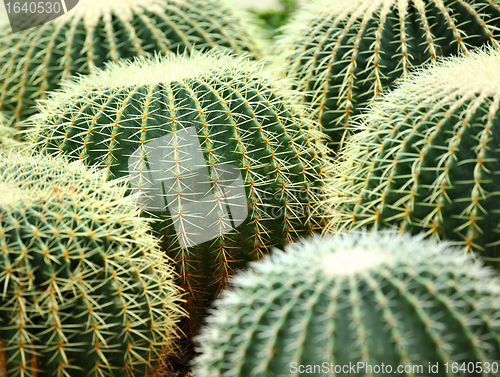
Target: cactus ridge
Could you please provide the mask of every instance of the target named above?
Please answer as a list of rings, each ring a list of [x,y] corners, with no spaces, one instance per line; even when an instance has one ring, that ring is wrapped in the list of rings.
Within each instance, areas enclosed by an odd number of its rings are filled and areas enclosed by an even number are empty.
[[[364,0],[345,1],[341,0],[318,0],[307,6],[296,15],[295,20],[283,28],[283,36],[278,43],[282,50],[280,59],[285,62],[287,75],[299,78],[298,89],[305,92],[304,101],[310,102],[316,111],[313,115],[319,119],[332,139],[332,146],[337,148],[343,141],[349,128],[349,118],[358,114],[369,104],[371,99],[394,87],[394,81],[400,77],[407,77],[411,70],[429,62],[437,62],[440,58],[469,52],[475,47],[485,45],[498,46],[500,15],[500,3],[496,0],[411,1],[381,0],[372,1]]]
[[[205,308],[202,292],[210,292],[210,298],[224,286],[228,276],[251,260],[259,259],[272,245],[281,245],[318,230],[323,222],[318,207],[322,194],[323,179],[330,163],[325,156],[324,135],[302,114],[304,109],[293,106],[297,96],[289,91],[287,81],[275,79],[263,70],[262,64],[217,53],[193,55],[174,56],[110,65],[107,70],[65,85],[65,90],[49,98],[39,114],[30,120],[35,129],[32,140],[37,149],[52,154],[63,153],[73,159],[83,159],[87,165],[97,164],[107,168],[109,180],[129,175],[132,186],[141,192],[140,206],[151,216],[160,220],[154,227],[163,237],[164,250],[176,261],[182,286],[195,297],[201,297],[198,303],[188,302],[189,307]],[[228,188],[223,181],[225,175],[232,175],[239,186]],[[156,178],[162,187],[156,196],[148,189]]]
[[[448,362],[497,361],[500,349],[499,281],[491,269],[485,268],[469,254],[462,254],[445,242],[441,243],[387,232],[376,234],[365,233],[348,236],[314,238],[288,245],[284,251],[274,250],[266,259],[252,263],[252,270],[238,273],[230,282],[231,290],[227,290],[217,299],[197,340],[201,354],[194,361],[194,374],[200,376],[290,376],[294,365],[321,365],[325,362],[340,366],[361,363],[392,366],[394,374],[401,376],[427,376],[429,363],[440,363],[439,376],[446,375],[443,364]],[[422,371],[395,373],[398,366],[425,366]],[[362,369],[358,376],[374,375]]]
[[[332,193],[332,220],[328,228],[353,230],[365,226],[378,228],[395,227],[415,234],[421,232],[439,239],[447,239],[469,251],[475,251],[487,260],[499,258],[498,200],[499,192],[497,145],[498,141],[500,91],[498,73],[492,70],[500,65],[500,54],[491,49],[469,53],[467,57],[445,60],[439,66],[415,72],[395,90],[373,105],[358,128],[359,136],[353,136],[343,153],[343,162],[338,166],[337,175],[327,190]]]
[[[145,376],[162,366],[164,354],[169,350],[178,331],[176,323],[183,314],[179,304],[181,295],[173,282],[174,272],[159,249],[157,241],[149,234],[148,221],[140,218],[132,197],[126,196],[127,187],[121,182],[106,183],[102,171],[88,170],[80,162],[69,164],[64,159],[45,156],[41,163],[39,156],[29,157],[16,152],[0,158],[0,285],[0,375],[12,377],[21,376]]]
[[[87,74],[109,62],[162,53],[210,49],[229,49],[238,53],[249,52],[257,58],[263,57],[265,49],[258,30],[249,23],[247,14],[225,1],[203,0],[184,1],[180,0],[115,1],[111,0],[81,0],[78,5],[64,16],[26,31],[12,34],[8,22],[0,24],[0,94],[0,110],[14,116],[19,120],[23,120],[36,111],[35,100],[44,100],[49,92],[59,88],[60,82],[78,74]]]

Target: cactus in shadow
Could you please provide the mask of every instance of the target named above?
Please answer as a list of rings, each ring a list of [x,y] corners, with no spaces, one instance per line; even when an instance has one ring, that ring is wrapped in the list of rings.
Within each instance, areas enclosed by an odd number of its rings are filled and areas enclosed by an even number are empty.
[[[194,361],[194,376],[283,377],[293,375],[301,376],[344,375],[370,376],[388,373],[398,376],[429,376],[429,365],[438,366],[437,376],[496,376],[500,351],[500,282],[491,269],[484,267],[469,254],[460,253],[445,242],[441,243],[387,232],[311,239],[287,246],[284,251],[276,250],[266,259],[253,263],[251,271],[240,273],[230,281],[231,290],[227,290],[220,299],[216,300],[198,339],[200,355]],[[452,370],[453,363],[475,364],[473,373]],[[479,374],[478,364],[484,372]]]
[[[449,59],[439,65],[414,74],[372,106],[359,127],[360,133],[347,143],[343,156],[343,161],[337,168],[337,178],[330,182],[328,190],[333,211],[330,226],[333,231],[344,229],[354,230],[365,226],[378,228],[395,227],[414,234],[422,232],[438,239],[447,239],[469,251],[475,251],[488,260],[500,257],[499,199],[500,155],[497,147],[500,136],[500,85],[500,77],[496,71],[500,65],[500,53],[490,50],[469,53],[467,57]]]
[[[51,97],[38,115],[30,120],[35,130],[32,135],[35,148],[50,154],[64,154],[73,159],[83,159],[87,165],[98,164],[108,169],[108,179],[129,176],[132,190],[140,193],[137,204],[145,214],[158,220],[154,228],[163,238],[163,248],[176,262],[181,286],[189,292],[187,304],[193,321],[197,321],[196,309],[204,310],[208,302],[226,283],[227,277],[251,260],[259,259],[271,246],[282,245],[323,227],[322,215],[317,208],[322,191],[323,181],[331,163],[324,156],[323,134],[301,115],[302,109],[293,105],[295,98],[285,91],[285,83],[262,70],[262,65],[241,57],[235,59],[225,54],[214,53],[167,57],[109,66],[107,70],[66,85],[64,91]]]
[[[149,234],[148,222],[138,216],[133,198],[126,195],[127,187],[121,182],[105,183],[103,171],[87,171],[80,162],[69,164],[62,158],[30,157],[16,153],[0,157],[0,292],[0,375],[12,377],[93,376],[145,376],[162,367],[164,357],[173,345],[173,340],[179,336],[176,322],[184,315],[179,302],[181,296],[173,281],[174,271],[159,249],[157,241]]]
[[[394,87],[395,79],[407,76],[411,70],[428,62],[435,62],[440,58],[465,53],[476,47],[484,45],[498,46],[500,19],[500,3],[496,0],[428,0],[373,0],[317,0],[298,11],[297,15],[283,30],[283,37],[276,42],[281,49],[281,59],[285,64],[287,75],[297,79],[296,88],[305,92],[304,101],[312,103],[315,112],[313,116],[319,120],[332,140],[331,147],[336,150],[350,132],[349,117],[360,113],[373,98]]]
[[[237,53],[249,52],[256,58],[262,58],[265,50],[258,28],[253,26],[250,21],[251,16],[227,0],[80,0],[78,5],[64,16],[22,32],[12,33],[6,20],[0,21],[0,110],[15,116],[17,120],[23,120],[36,111],[35,101],[46,99],[47,93],[59,88],[60,82],[78,74],[87,74],[109,62],[161,53],[214,49],[229,49]]]

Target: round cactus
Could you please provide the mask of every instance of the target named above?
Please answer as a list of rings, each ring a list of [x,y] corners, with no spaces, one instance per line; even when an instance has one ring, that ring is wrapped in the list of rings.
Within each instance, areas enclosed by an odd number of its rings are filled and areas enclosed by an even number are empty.
[[[257,29],[253,28],[245,12],[237,9],[231,2],[221,0],[80,0],[78,5],[65,15],[52,21],[22,32],[12,33],[8,22],[0,22],[0,111],[16,116],[17,120],[23,120],[36,111],[35,101],[45,99],[47,91],[58,89],[61,81],[73,75],[90,73],[97,67],[102,67],[107,62],[116,62],[120,59],[130,59],[137,56],[147,56],[155,53],[180,52],[194,49],[230,49],[238,53],[248,52],[258,59],[263,56],[262,40]]]
[[[446,244],[387,232],[350,236],[315,238],[287,246],[284,252],[277,250],[267,259],[254,263],[252,271],[240,273],[230,283],[233,288],[217,300],[198,339],[201,355],[194,360],[195,376],[236,376],[240,377],[349,375],[368,376],[387,374],[401,376],[491,376],[498,370],[498,358],[500,354],[500,282],[489,269],[474,261],[472,255],[460,253]],[[462,362],[483,366],[484,373],[450,373],[460,367]]]
[[[311,102],[316,111],[313,115],[320,121],[332,139],[331,146],[335,151],[348,133],[350,116],[357,114],[374,98],[382,92],[393,88],[395,79],[407,76],[410,70],[427,62],[434,62],[441,56],[449,56],[465,53],[474,47],[488,44],[498,46],[500,19],[500,2],[496,0],[453,0],[449,1],[433,0],[398,1],[394,0],[317,0],[302,9],[283,31],[283,38],[276,44],[282,48],[281,57],[285,62],[287,75],[298,79],[297,88],[307,93],[303,101]]]
[[[127,186],[118,182],[105,183],[102,171],[87,171],[81,163],[68,164],[62,159],[31,157],[11,153],[8,157],[0,156],[0,185],[2,193],[0,200],[0,376],[48,377],[57,376],[144,376],[162,366],[164,356],[177,336],[177,322],[183,313],[179,305],[180,295],[173,281],[174,272],[159,249],[157,242],[148,232],[148,222],[138,216],[133,197],[126,196]]]
[[[465,251],[475,251],[487,259],[500,257],[500,190],[500,152],[497,147],[500,137],[500,85],[500,77],[496,71],[500,66],[500,53],[492,51],[478,51],[465,57],[450,59],[439,65],[411,76],[395,90],[384,96],[380,102],[375,103],[364,119],[360,134],[348,142],[344,154],[344,162],[338,166],[338,178],[332,182],[330,188],[334,213],[330,229],[356,229],[364,226],[377,228],[396,227],[414,234],[422,232],[440,239],[448,239],[463,247]]]
[[[319,229],[323,221],[316,208],[329,162],[324,156],[324,146],[321,142],[322,134],[301,117],[301,110],[292,105],[295,99],[282,90],[285,84],[262,70],[262,65],[241,57],[233,58],[222,53],[175,56],[111,65],[104,71],[65,86],[64,92],[55,94],[32,120],[35,129],[33,140],[37,149],[50,154],[63,153],[74,159],[83,159],[87,165],[100,164],[108,169],[110,179],[128,175],[133,191],[141,193],[136,205],[160,221],[154,226],[163,237],[163,248],[176,262],[182,285],[194,297],[202,298],[208,291],[208,300],[225,285],[226,279],[237,268],[262,256],[271,246],[284,244]],[[206,303],[187,302],[194,319],[193,307],[205,308]]]

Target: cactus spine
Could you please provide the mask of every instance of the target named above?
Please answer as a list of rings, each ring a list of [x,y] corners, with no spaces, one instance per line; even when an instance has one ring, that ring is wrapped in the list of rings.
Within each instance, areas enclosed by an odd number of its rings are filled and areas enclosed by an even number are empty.
[[[500,156],[497,148],[500,126],[499,120],[500,78],[495,70],[500,64],[500,53],[492,51],[479,51],[462,58],[450,59],[436,67],[415,74],[373,106],[360,128],[365,130],[346,145],[343,164],[338,167],[338,179],[334,180],[330,187],[334,212],[330,229],[356,229],[363,226],[380,228],[395,227],[414,234],[422,232],[438,239],[448,239],[466,251],[475,251],[487,259],[499,257],[499,189]]]
[[[22,143],[15,138],[17,133],[15,128],[9,125],[11,124],[1,112],[0,114],[0,145],[2,149],[6,149],[14,147],[21,147]]]
[[[492,376],[492,361],[499,362],[500,318],[499,281],[489,269],[474,261],[472,255],[459,253],[447,244],[391,233],[317,238],[286,246],[285,252],[275,250],[271,257],[254,263],[252,271],[240,273],[231,281],[232,288],[214,303],[214,307],[198,339],[201,355],[194,360],[194,376],[236,376],[241,377],[346,375],[344,366],[363,364],[363,368],[354,373],[358,376],[378,375],[374,366],[390,366],[395,376],[429,376],[428,363],[440,365],[438,376]],[[491,373],[445,373],[444,363],[487,362]],[[335,368],[344,367],[344,373]]]
[[[196,49],[230,49],[238,53],[248,52],[257,58],[262,58],[264,49],[257,29],[251,26],[246,13],[235,8],[234,4],[217,0],[80,0],[79,4],[65,15],[45,24],[13,34],[8,23],[0,23],[0,110],[22,121],[35,111],[35,100],[44,100],[47,92],[57,89],[61,81],[77,74],[88,74],[98,67],[103,67],[105,63],[158,53],[179,52]]]
[[[86,171],[81,163],[68,164],[62,159],[30,157],[12,153],[6,157],[0,156],[0,291],[0,373],[1,377],[106,376],[145,376],[161,366],[163,357],[176,337],[177,322],[182,313],[179,304],[180,294],[173,282],[173,271],[158,248],[156,240],[148,234],[147,221],[139,218],[132,197],[126,197],[126,186],[120,183],[104,183],[103,171]]]
[[[488,44],[498,46],[500,19],[500,2],[496,0],[453,0],[449,1],[435,0],[352,0],[317,0],[300,11],[292,22],[283,29],[283,37],[277,45],[282,47],[281,57],[286,63],[287,75],[298,79],[297,89],[308,93],[304,100],[311,103],[316,111],[314,115],[322,123],[332,140],[332,148],[336,149],[348,133],[350,116],[358,114],[366,107],[370,100],[385,91],[393,88],[395,79],[407,76],[411,69],[421,66],[427,62],[435,62],[440,57],[467,53],[471,48]]]
[[[189,303],[192,318],[196,318],[192,308],[197,307],[204,309],[208,300],[225,285],[228,276],[251,260],[259,259],[271,246],[284,244],[319,229],[322,223],[321,214],[315,212],[329,162],[323,156],[322,134],[301,117],[301,110],[291,104],[296,100],[283,90],[285,84],[262,71],[261,64],[223,54],[213,53],[139,61],[110,66],[104,71],[66,86],[64,92],[53,96],[32,123],[37,127],[32,140],[38,149],[49,154],[63,153],[74,159],[84,159],[88,165],[98,164],[107,167],[110,179],[128,175],[134,190],[141,192],[138,203],[149,215],[161,220],[155,227],[163,237],[163,248],[176,262],[182,285],[196,300]]]

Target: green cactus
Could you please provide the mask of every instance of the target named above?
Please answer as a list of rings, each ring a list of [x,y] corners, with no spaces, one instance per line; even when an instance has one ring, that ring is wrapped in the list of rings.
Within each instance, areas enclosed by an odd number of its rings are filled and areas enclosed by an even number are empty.
[[[315,238],[287,246],[284,252],[277,250],[268,258],[254,263],[252,271],[238,274],[230,283],[231,287],[218,299],[197,340],[201,354],[194,361],[194,376],[214,376],[263,377],[347,375],[370,376],[387,374],[398,376],[497,376],[500,348],[500,281],[489,268],[482,267],[470,254],[462,254],[447,244],[387,232],[335,237]],[[482,365],[484,373],[451,373],[464,362]],[[438,373],[428,373],[431,365],[438,368]]]
[[[380,102],[375,103],[359,128],[362,132],[347,143],[343,161],[338,167],[338,177],[328,185],[333,212],[330,229],[356,229],[364,226],[377,228],[396,227],[414,234],[422,232],[440,239],[448,239],[466,251],[475,251],[487,260],[500,257],[500,190],[500,152],[497,147],[500,136],[500,114],[498,110],[500,99],[500,77],[496,71],[500,66],[500,53],[491,50],[471,53],[466,57],[450,59],[437,66],[411,76],[396,89],[383,97]]]
[[[265,50],[258,28],[253,26],[250,21],[251,16],[240,10],[231,1],[221,0],[80,0],[78,5],[65,15],[45,24],[17,33],[12,33],[8,22],[0,22],[0,110],[22,121],[35,112],[35,101],[45,99],[48,92],[58,88],[61,81],[77,74],[87,74],[109,62],[161,53],[190,51],[194,49],[230,49],[238,53],[249,52],[256,58],[262,58]]]
[[[395,79],[407,76],[410,70],[427,62],[434,62],[443,56],[452,56],[470,51],[474,47],[485,45],[497,46],[500,35],[500,0],[401,0],[318,0],[300,10],[293,21],[283,29],[283,38],[277,41],[277,46],[281,46],[281,58],[285,63],[287,75],[297,79],[297,88],[309,94],[302,99],[311,103],[316,110],[313,116],[319,120],[332,140],[331,147],[335,151],[349,133],[349,117],[360,113],[374,97],[393,87]]]
[[[89,165],[107,166],[109,179],[129,175],[134,191],[142,192],[137,203],[148,215],[160,220],[154,227],[163,238],[163,248],[176,262],[181,284],[191,295],[187,304],[192,318],[197,307],[203,310],[216,292],[220,290],[234,270],[264,255],[271,246],[284,244],[319,229],[323,221],[316,207],[330,161],[323,157],[326,149],[321,142],[322,134],[301,117],[301,109],[293,105],[295,98],[283,90],[287,84],[262,70],[262,64],[217,53],[166,57],[108,66],[107,70],[66,85],[64,91],[54,95],[31,121],[35,129],[33,140],[37,149],[50,154],[64,153],[73,159],[82,159]]]
[[[150,235],[147,221],[138,216],[133,197],[126,196],[127,187],[118,181],[111,183],[105,181],[103,171],[87,171],[80,162],[69,164],[62,158],[32,157],[12,153],[5,157],[0,155],[0,293],[0,377],[109,376],[144,376],[162,366],[164,356],[170,349],[176,336],[177,323],[183,313],[179,304],[180,294],[173,281],[174,272],[159,249],[157,241]]]

